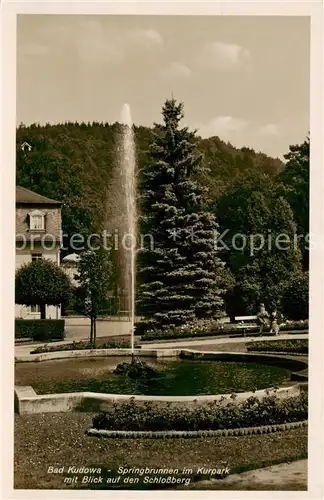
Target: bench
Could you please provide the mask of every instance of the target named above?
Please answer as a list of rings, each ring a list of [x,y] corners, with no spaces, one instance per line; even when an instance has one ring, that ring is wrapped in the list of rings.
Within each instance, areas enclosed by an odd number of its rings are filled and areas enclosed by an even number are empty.
[[[246,329],[249,328],[253,327],[254,328],[258,328],[258,325],[256,324],[257,316],[238,316],[234,318],[237,323],[238,321],[237,328],[240,330],[242,330],[242,334],[245,336]]]

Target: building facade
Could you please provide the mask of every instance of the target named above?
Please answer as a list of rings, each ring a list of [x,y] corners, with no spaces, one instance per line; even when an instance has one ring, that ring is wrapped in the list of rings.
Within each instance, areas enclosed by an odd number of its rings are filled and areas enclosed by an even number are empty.
[[[42,258],[46,258],[60,265],[61,231],[61,213],[62,203],[40,195],[25,188],[17,186],[16,189],[16,270],[26,263]],[[15,314],[16,318],[27,319],[36,319],[40,318],[40,311],[38,306],[34,306],[30,307],[16,304],[15,309]],[[60,307],[52,306],[46,306],[46,319],[60,319],[61,315]]]

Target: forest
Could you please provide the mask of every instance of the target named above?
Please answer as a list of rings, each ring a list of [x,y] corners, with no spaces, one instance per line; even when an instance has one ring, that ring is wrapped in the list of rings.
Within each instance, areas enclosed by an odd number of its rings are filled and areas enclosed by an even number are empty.
[[[211,214],[220,234],[224,233],[224,247],[238,233],[248,234],[272,232],[275,236],[284,233],[293,237],[299,235],[297,247],[285,252],[261,250],[253,254],[249,245],[243,250],[232,249],[219,250],[218,255],[225,264],[228,273],[223,275],[224,300],[229,315],[254,311],[260,300],[279,302],[283,287],[295,290],[298,282],[304,294],[306,281],[308,286],[308,247],[306,243],[309,227],[308,217],[309,165],[309,138],[299,145],[288,145],[284,162],[247,147],[237,148],[218,137],[203,139],[195,132],[189,132],[177,122],[175,131],[179,134],[179,141],[188,139],[199,158],[199,166],[190,179],[208,193],[205,203],[199,210]],[[118,163],[122,126],[118,123],[70,123],[21,126],[17,127],[16,154],[16,184],[43,195],[63,202],[62,213],[62,227],[65,240],[62,257],[71,252],[67,242],[72,234],[79,233],[85,236],[102,231],[111,225],[113,200],[116,196],[113,186]],[[148,172],[153,172],[155,161],[152,155],[152,147],[163,128],[159,124],[151,127],[134,126],[136,145],[140,209],[146,211],[141,199],[148,187],[145,179]],[[31,145],[31,150],[20,148],[24,141]],[[165,144],[165,151],[170,157],[169,145]],[[211,299],[206,295],[206,305]]]

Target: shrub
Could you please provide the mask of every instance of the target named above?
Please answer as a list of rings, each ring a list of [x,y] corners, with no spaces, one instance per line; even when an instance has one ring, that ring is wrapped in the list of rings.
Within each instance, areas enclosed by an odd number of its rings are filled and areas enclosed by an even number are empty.
[[[309,294],[309,273],[298,273],[291,278],[283,290],[281,301],[281,308],[283,313],[288,319],[295,320],[303,320],[308,318]]]
[[[130,342],[122,341],[112,341],[105,343],[97,345],[88,341],[84,341],[74,342],[67,344],[50,346],[46,345],[40,346],[32,351],[31,350],[31,354],[36,354],[48,352],[65,351],[79,350],[98,349],[103,349],[126,348],[130,348]]]
[[[51,320],[53,319],[43,320],[38,319],[36,320],[27,320],[15,319],[15,338],[30,338],[36,341],[49,340],[60,340],[64,339],[65,320]]]
[[[191,407],[180,407],[168,405],[163,406],[150,402],[138,405],[133,397],[127,403],[114,403],[112,411],[95,416],[93,420],[93,427],[97,429],[138,431],[195,430],[208,430],[229,429],[286,423],[305,420],[308,414],[308,401],[307,394],[301,393],[300,395],[280,400],[276,395],[267,396],[260,400],[253,396],[242,402],[236,403],[232,401],[224,405],[217,401]]]
[[[131,363],[125,362],[117,365],[116,369],[114,371],[115,374],[119,374],[126,375],[130,378],[149,378],[154,376],[157,374],[157,370],[147,363],[136,357],[134,357]]]

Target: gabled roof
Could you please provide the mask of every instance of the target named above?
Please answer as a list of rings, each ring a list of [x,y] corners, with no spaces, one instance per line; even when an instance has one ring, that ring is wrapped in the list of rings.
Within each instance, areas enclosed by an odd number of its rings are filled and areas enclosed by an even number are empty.
[[[16,204],[26,204],[37,205],[41,204],[46,205],[62,205],[62,202],[48,198],[39,194],[22,187],[16,185]]]

